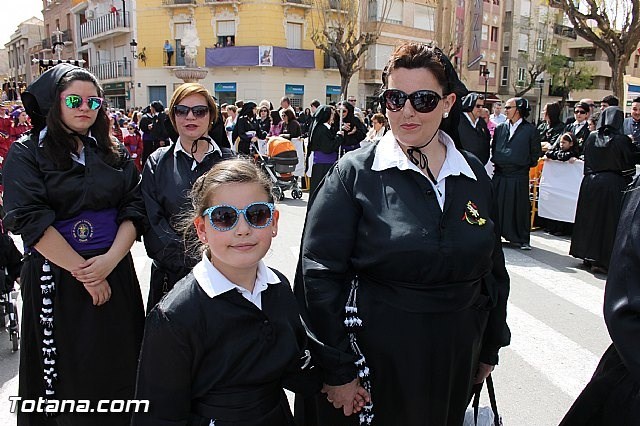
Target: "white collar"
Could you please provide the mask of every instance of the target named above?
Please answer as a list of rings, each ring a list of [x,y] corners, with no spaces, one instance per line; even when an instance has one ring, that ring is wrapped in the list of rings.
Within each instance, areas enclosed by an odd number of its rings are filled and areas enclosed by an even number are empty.
[[[241,292],[247,290],[235,284],[225,277],[211,262],[204,252],[203,257],[201,261],[193,267],[193,272],[194,276],[199,285],[206,294],[211,298],[216,297],[231,290],[235,289]],[[255,284],[253,294],[260,293],[266,289],[268,284],[278,284],[282,282],[275,273],[269,268],[261,260],[258,264]]]
[[[478,121],[479,118],[476,118],[473,122],[470,116],[470,113],[464,113],[464,114],[468,120],[471,124],[473,128],[476,128]]]
[[[180,141],[179,137],[175,144],[174,151],[174,157],[177,157],[178,152],[184,152],[188,157],[193,158],[190,152],[187,152],[183,147]],[[214,152],[218,152],[222,156],[222,151],[213,139],[210,139],[211,143],[208,145],[208,149],[205,156],[210,154]]]
[[[521,118],[519,118],[516,122],[512,124],[509,120],[509,126],[513,128],[517,128],[517,126],[524,120]]]
[[[414,170],[424,176],[421,170],[409,160],[407,156],[401,148],[393,135],[390,129],[381,139],[375,149],[375,155],[372,167],[373,171],[383,171],[383,170],[396,167],[400,170]],[[459,152],[451,138],[444,131],[438,130],[438,141],[446,147],[446,154],[444,162],[437,179],[438,182],[452,175],[464,175],[472,179],[477,180],[477,178],[463,155]]]

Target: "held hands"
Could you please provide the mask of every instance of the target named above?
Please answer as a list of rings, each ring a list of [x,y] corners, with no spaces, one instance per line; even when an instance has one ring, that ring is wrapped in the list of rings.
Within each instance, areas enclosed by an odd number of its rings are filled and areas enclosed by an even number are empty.
[[[90,286],[86,284],[84,285],[86,290],[87,290],[92,298],[93,304],[95,306],[100,306],[108,302],[111,296],[111,290],[110,286],[106,280],[103,280],[98,283]]]
[[[345,416],[349,416],[355,413],[360,412],[366,403],[370,402],[371,399],[369,393],[359,384],[359,380],[357,378],[346,384],[338,386],[332,386],[324,384],[321,392],[327,394],[327,400],[336,408],[342,408]]]
[[[83,283],[87,287],[92,287],[101,284],[113,270],[117,264],[117,261],[110,256],[108,252],[88,259],[78,266],[75,270],[71,271],[72,276]]]
[[[494,370],[495,366],[479,362],[478,369],[474,378],[474,383],[477,384],[481,383],[488,377],[490,373]]]

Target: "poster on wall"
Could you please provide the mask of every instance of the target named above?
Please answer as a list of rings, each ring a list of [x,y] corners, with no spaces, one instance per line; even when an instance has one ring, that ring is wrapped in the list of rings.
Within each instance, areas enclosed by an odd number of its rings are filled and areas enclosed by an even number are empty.
[[[259,66],[272,66],[273,64],[273,60],[272,55],[273,47],[271,46],[259,46],[259,55],[258,62]]]

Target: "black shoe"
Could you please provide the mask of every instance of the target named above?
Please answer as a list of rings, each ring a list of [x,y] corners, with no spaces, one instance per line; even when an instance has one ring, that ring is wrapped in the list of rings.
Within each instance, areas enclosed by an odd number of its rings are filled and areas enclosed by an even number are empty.
[[[527,243],[521,243],[519,246],[521,250],[528,250],[526,251],[532,250],[532,247]]]
[[[608,270],[606,268],[598,266],[592,266],[591,268],[591,272],[595,274],[605,274],[605,276],[608,272]]]

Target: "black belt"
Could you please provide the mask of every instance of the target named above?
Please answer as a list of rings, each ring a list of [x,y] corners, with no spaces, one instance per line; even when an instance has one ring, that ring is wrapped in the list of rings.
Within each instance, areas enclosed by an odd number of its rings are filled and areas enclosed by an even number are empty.
[[[212,419],[242,421],[247,421],[253,419],[258,419],[272,412],[279,404],[283,392],[281,386],[268,385],[256,389],[248,390],[211,393],[199,399],[192,404],[192,412],[197,415],[208,419]]]

